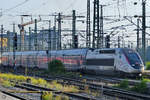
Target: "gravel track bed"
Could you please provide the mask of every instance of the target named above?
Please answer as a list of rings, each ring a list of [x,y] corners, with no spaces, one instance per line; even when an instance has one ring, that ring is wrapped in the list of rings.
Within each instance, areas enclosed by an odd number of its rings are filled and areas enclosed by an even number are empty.
[[[41,100],[41,94],[37,93],[12,93],[18,96],[22,97],[28,100]],[[10,87],[6,88],[7,87],[0,86],[0,90],[5,91],[15,91],[20,92],[27,91],[27,90],[14,87]]]

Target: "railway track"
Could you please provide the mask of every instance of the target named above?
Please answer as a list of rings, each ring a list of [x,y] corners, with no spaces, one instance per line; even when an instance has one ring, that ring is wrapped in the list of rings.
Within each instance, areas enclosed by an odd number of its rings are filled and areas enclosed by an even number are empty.
[[[102,83],[104,81],[97,80],[98,83],[97,84],[94,82],[89,80],[85,82],[82,81],[82,79],[69,78],[63,77],[56,77],[56,78],[58,81],[58,82],[65,85],[65,84],[69,85],[73,85],[78,86],[82,89],[84,89],[85,85],[89,87],[90,89],[95,90],[101,90],[103,94],[116,97],[128,100],[138,100],[136,99],[140,100],[138,99],[145,100],[150,100],[150,96],[148,95],[146,95],[138,93],[125,90],[121,89],[108,86]],[[50,81],[54,79],[48,78],[45,79],[48,81]],[[119,81],[118,79],[118,82],[112,81],[112,83],[118,83]],[[65,81],[60,81],[58,80],[63,80]]]
[[[40,94],[29,92],[29,90],[21,88],[20,88],[13,86],[7,86],[9,87],[5,86],[1,86],[0,84],[0,100],[41,100],[40,97],[42,97],[38,95]],[[13,83],[14,83],[14,81],[10,81]],[[1,94],[2,92],[2,96]],[[4,97],[6,98],[3,98]]]
[[[139,99],[146,100],[150,100],[150,96],[145,95],[133,92],[120,89],[111,87],[106,85],[106,84],[110,83],[115,84],[119,83],[123,80],[122,79],[116,78],[106,78],[98,77],[94,78],[88,77],[81,77],[83,78],[76,77],[72,78],[64,77],[56,76],[58,77],[51,77],[39,76],[37,77],[41,77],[49,81],[54,80],[58,80],[59,83],[63,84],[74,85],[79,86],[81,89],[88,85],[89,88],[95,90],[100,90],[104,93],[103,94],[107,95],[121,98],[131,100],[135,100]],[[131,79],[131,82],[128,82],[133,85],[137,83],[139,81],[132,81]],[[88,97],[87,99],[87,96],[83,96],[83,98],[85,98],[87,100],[90,98]],[[83,82],[83,79],[86,79],[86,82]],[[72,96],[75,94],[69,94],[68,92],[68,95],[72,95]],[[46,89],[43,89],[43,91],[46,91]],[[56,93],[60,93],[60,90],[59,92],[57,91]],[[63,81],[59,81],[60,80],[65,80]],[[41,87],[36,87],[39,88]],[[91,99],[94,100],[96,99]],[[30,87],[29,89],[31,89]]]
[[[42,87],[35,85],[34,85],[27,83],[22,83],[22,85],[18,85],[14,86],[16,87],[29,90],[30,91],[39,91],[39,94],[40,92],[42,96],[43,91],[47,91],[52,92],[56,95],[54,96],[62,94],[64,95],[67,95],[70,99],[68,100],[74,100],[75,98],[79,100],[101,100],[101,98],[96,98],[88,95],[84,95],[81,93],[71,93],[60,91],[53,89]]]
[[[30,100],[28,99],[27,99],[21,96],[17,95],[16,94],[5,91],[0,91],[0,100]]]

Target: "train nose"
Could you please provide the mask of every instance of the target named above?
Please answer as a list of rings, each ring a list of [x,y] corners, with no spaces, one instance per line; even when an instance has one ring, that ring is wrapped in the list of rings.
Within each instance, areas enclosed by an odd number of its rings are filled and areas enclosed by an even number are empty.
[[[144,65],[140,64],[139,67],[139,72],[142,73],[144,72]]]
[[[140,69],[143,74],[144,71],[144,66],[142,64]]]
[[[144,71],[144,65],[140,64],[137,64],[137,63],[131,66],[134,68],[135,68],[136,72],[141,73],[145,72]]]

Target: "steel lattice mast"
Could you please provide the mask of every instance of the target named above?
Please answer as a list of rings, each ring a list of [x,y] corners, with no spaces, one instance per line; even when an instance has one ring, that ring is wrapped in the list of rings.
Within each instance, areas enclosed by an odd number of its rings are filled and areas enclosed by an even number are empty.
[[[94,10],[93,23],[93,44],[92,42],[93,45],[92,46],[93,48],[98,48],[99,46],[98,47],[99,44],[98,45],[99,41],[98,39],[100,36],[100,34],[99,27],[100,29],[99,24],[100,24],[99,21],[99,0],[94,0]],[[96,47],[96,46],[97,46],[97,47]]]
[[[90,27],[91,29],[90,22],[90,0],[87,0],[87,18],[86,25],[87,23],[86,30],[86,47],[90,48],[91,46],[91,31]]]

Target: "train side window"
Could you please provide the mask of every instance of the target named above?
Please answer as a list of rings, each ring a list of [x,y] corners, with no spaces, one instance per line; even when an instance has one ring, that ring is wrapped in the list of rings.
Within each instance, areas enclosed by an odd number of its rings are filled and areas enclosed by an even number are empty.
[[[121,58],[121,52],[119,52],[119,58]]]
[[[50,51],[46,50],[46,54],[49,54],[49,52]]]
[[[115,54],[115,50],[100,50],[99,53],[102,54]]]

